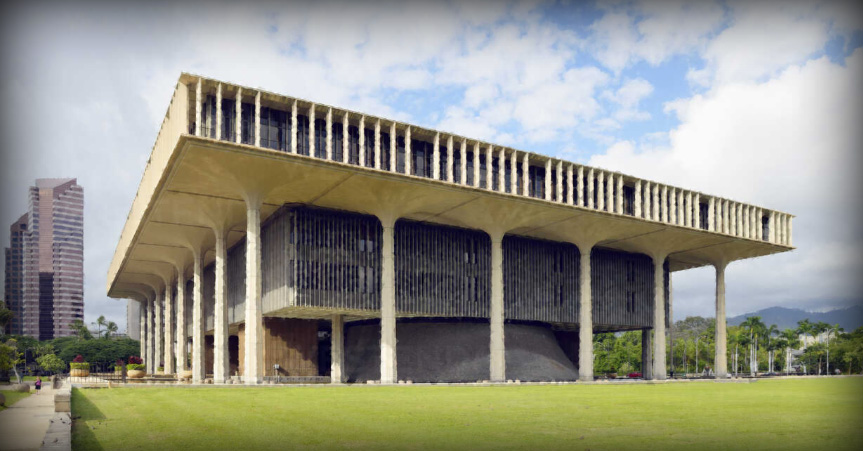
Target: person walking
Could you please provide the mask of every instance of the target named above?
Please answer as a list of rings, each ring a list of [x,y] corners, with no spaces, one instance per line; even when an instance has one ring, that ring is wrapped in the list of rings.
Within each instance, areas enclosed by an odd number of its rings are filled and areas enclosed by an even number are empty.
[[[40,392],[42,384],[41,376],[37,376],[37,378],[35,382],[36,395],[38,395]]]

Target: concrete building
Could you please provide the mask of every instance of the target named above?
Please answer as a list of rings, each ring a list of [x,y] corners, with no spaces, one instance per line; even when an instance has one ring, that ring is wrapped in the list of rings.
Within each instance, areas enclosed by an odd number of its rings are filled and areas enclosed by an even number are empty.
[[[41,340],[73,335],[71,324],[75,319],[83,319],[83,190],[77,183],[77,179],[38,179],[29,191],[29,211],[10,227],[10,247],[6,249],[6,299],[14,315],[10,333],[30,336]]]
[[[163,362],[167,374],[190,368],[194,381],[226,382],[233,375],[252,385],[274,376],[329,376],[332,382],[376,380],[386,384],[404,380],[422,381],[589,380],[594,377],[592,335],[600,331],[643,330],[647,377],[665,379],[666,329],[671,320],[671,273],[704,266],[716,268],[717,374],[725,375],[725,268],[730,262],[792,250],[792,216],[787,213],[357,112],[192,75],[181,74],[108,272],[108,296],[139,302],[143,357],[151,370]]]

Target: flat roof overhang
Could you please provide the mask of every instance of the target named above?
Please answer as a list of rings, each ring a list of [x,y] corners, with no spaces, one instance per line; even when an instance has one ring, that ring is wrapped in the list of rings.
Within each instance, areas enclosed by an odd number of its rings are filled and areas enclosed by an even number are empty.
[[[630,252],[667,255],[672,272],[788,251],[794,247],[612,213],[541,199],[499,192],[252,146],[183,134],[179,137],[162,172],[151,176],[156,185],[132,237],[119,243],[107,279],[107,292],[110,297],[131,298],[148,290],[157,291],[160,284],[171,280],[175,268],[182,268],[186,276],[190,274],[192,261],[191,247],[205,249],[204,267],[214,260],[214,225],[227,227],[229,248],[244,237],[246,224],[245,194],[256,193],[262,196],[261,220],[265,219],[284,204],[301,204],[394,218],[400,218],[566,242],[596,242],[596,246]]]

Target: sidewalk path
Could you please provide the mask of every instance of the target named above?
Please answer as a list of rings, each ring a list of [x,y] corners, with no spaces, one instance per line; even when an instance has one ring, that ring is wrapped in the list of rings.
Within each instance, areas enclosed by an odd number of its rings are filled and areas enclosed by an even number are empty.
[[[0,413],[0,450],[39,450],[51,420],[54,416],[54,390],[46,384],[39,395],[33,394],[19,401]]]

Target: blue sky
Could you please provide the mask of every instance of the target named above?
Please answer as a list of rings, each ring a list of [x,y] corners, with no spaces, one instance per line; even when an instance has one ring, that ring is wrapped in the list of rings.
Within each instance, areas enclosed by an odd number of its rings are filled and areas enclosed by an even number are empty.
[[[0,91],[3,135],[0,223],[9,225],[27,208],[26,189],[38,177],[76,176],[85,189],[85,292],[87,321],[102,313],[124,326],[125,304],[104,296],[107,267],[179,73],[185,71],[436,128],[521,149],[565,158],[793,213],[796,252],[732,264],[727,272],[729,316],[777,305],[823,310],[860,303],[863,245],[859,215],[861,184],[855,172],[861,160],[861,83],[863,72],[863,13],[853,2],[451,2],[429,3],[378,2],[256,3],[247,5],[171,4],[137,5],[51,2],[3,7]],[[674,274],[675,316],[713,315],[713,274],[709,268]]]

